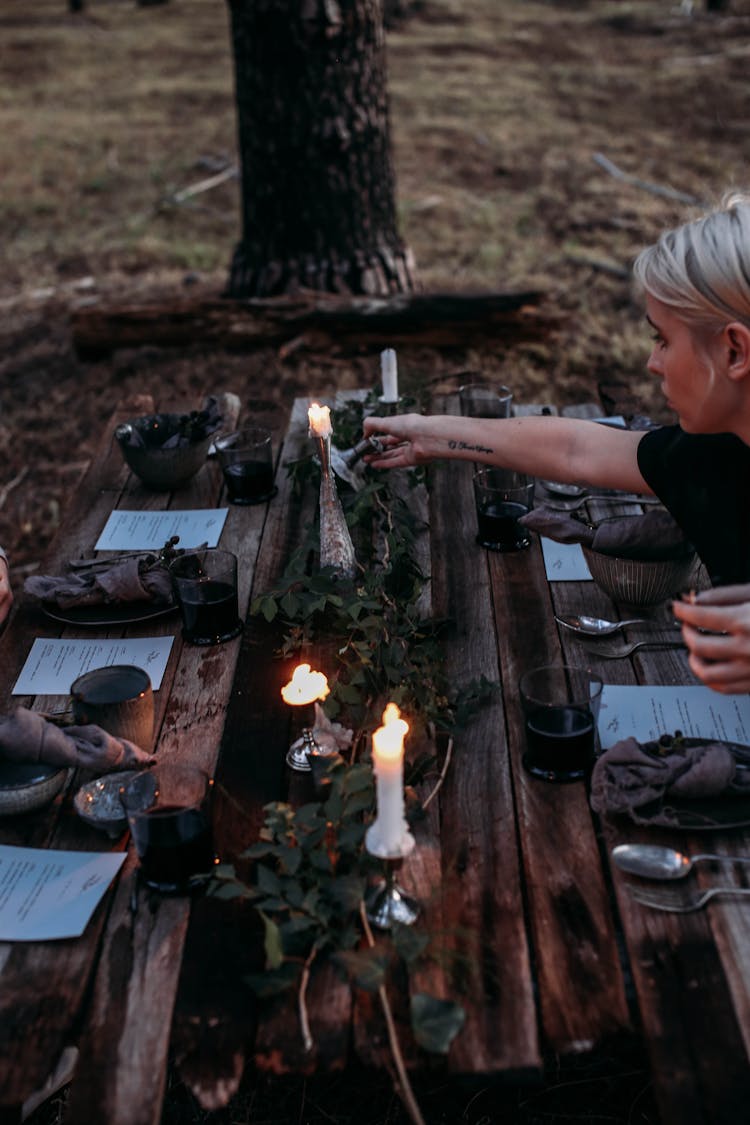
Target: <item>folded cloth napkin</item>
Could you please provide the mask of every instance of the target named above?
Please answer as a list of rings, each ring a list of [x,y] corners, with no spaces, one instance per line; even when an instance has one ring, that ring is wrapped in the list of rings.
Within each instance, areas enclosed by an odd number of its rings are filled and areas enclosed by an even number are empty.
[[[220,429],[223,423],[223,413],[217,396],[207,396],[201,410],[179,415],[160,413],[148,416],[148,426],[125,425],[119,428],[118,438],[123,444],[137,447],[169,449],[190,445],[203,439]]]
[[[170,605],[173,600],[172,585],[167,563],[161,558],[152,554],[134,558],[125,558],[90,568],[84,572],[75,572],[65,576],[35,575],[26,578],[23,589],[28,595],[56,604],[58,608],[65,610],[73,607],[144,601],[157,605]]]
[[[12,715],[0,715],[0,755],[13,762],[37,762],[64,767],[79,767],[89,770],[103,772],[153,765],[155,758],[130,741],[114,737],[96,725],[60,727],[45,719],[42,714],[18,707]]]
[[[627,813],[635,822],[671,826],[681,823],[674,809],[669,806],[670,798],[684,800],[715,797],[721,795],[750,795],[750,770],[737,768],[738,757],[725,744],[690,740],[686,743],[679,739],[669,740],[668,746],[657,742],[640,743],[633,737],[618,742],[599,756],[592,771],[590,800],[592,808],[599,813]],[[662,802],[659,811],[641,815],[638,810],[655,802]]]
[[[536,508],[520,519],[520,523],[546,537],[565,543],[580,543],[602,554],[645,561],[679,558],[692,549],[678,525],[668,512],[656,510],[641,514],[608,518],[595,527],[575,518],[572,514],[541,506]]]

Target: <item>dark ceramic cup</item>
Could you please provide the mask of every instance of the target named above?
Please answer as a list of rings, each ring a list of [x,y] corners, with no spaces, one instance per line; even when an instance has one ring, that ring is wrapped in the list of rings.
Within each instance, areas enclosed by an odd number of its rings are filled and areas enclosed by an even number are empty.
[[[148,675],[142,668],[132,665],[112,665],[90,670],[77,678],[71,686],[72,707],[74,720],[77,725],[95,724],[116,737],[129,740],[148,752],[153,747],[154,705],[152,686]]]

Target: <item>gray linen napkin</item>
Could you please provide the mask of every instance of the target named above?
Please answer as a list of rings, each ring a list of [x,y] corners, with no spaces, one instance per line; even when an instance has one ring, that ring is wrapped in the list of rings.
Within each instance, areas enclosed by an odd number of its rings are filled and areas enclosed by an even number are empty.
[[[680,825],[680,819],[668,803],[670,798],[684,800],[716,797],[722,795],[750,795],[750,770],[737,768],[737,757],[725,744],[693,741],[686,745],[675,742],[670,747],[662,747],[657,743],[640,743],[634,738],[626,738],[603,752],[597,760],[592,771],[590,800],[592,808],[599,813],[627,813],[635,822],[671,826]],[[664,802],[659,811],[641,815],[638,810],[656,801]]]
[[[37,762],[64,767],[79,767],[101,773],[153,764],[155,758],[130,741],[114,737],[96,725],[70,726],[63,728],[45,719],[41,714],[19,707],[10,715],[0,715],[0,756],[15,762]]]
[[[24,583],[24,593],[45,601],[53,602],[62,610],[80,606],[144,601],[159,605],[170,605],[173,600],[171,580],[167,564],[155,555],[146,555],[139,558],[122,559],[91,568],[85,572],[77,572],[62,576],[36,575],[28,577]]]
[[[602,554],[640,560],[661,560],[680,557],[691,549],[680,528],[668,512],[656,510],[641,514],[610,518],[602,521],[595,527],[576,518],[571,514],[542,506],[534,509],[518,521],[525,526],[558,542],[583,544]]]

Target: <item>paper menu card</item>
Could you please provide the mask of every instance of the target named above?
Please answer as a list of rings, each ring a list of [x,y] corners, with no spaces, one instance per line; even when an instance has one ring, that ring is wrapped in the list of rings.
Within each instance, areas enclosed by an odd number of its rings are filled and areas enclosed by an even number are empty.
[[[553,581],[570,581],[591,580],[591,575],[580,546],[576,543],[569,544],[561,543],[545,537],[541,537],[541,543],[546,573],[548,580]]]
[[[100,900],[125,859],[125,853],[96,853],[26,848],[0,845],[0,941],[29,941],[71,938],[81,935]]]
[[[656,740],[663,734],[673,734],[679,729],[685,736],[750,744],[750,694],[726,695],[718,693],[703,685],[672,686],[604,685],[598,724],[599,737],[602,749],[607,749],[624,738],[633,737],[640,742]]]
[[[117,664],[129,664],[138,666],[148,672],[154,691],[160,687],[174,638],[169,636],[137,638],[93,640],[85,639],[36,639],[12,691],[12,695],[67,695],[74,680],[89,669]]]
[[[216,509],[148,511],[115,510],[111,512],[95,546],[95,550],[150,550],[159,551],[172,536],[179,536],[178,548],[191,549],[202,545],[217,546],[228,512],[228,508]]]

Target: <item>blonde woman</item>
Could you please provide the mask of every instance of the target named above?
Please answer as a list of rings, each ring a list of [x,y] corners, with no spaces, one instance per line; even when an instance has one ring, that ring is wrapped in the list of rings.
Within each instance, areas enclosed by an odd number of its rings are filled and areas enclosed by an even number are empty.
[[[503,420],[413,415],[365,419],[365,434],[379,435],[385,449],[366,458],[376,468],[413,466],[438,458],[457,458],[515,469],[542,478],[657,495],[694,545],[715,586],[750,582],[750,196],[734,193],[706,215],[667,232],[638,256],[633,271],[645,294],[646,317],[654,332],[654,344],[647,364],[679,422],[643,434],[574,419],[531,417]]]

